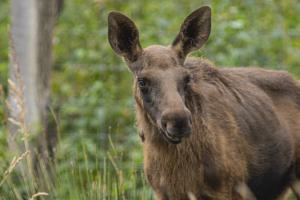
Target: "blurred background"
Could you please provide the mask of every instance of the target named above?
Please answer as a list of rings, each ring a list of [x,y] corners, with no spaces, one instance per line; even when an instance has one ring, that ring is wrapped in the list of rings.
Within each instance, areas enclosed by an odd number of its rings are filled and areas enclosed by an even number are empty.
[[[0,200],[13,199],[55,199],[60,200],[129,199],[153,199],[153,195],[143,176],[141,144],[135,126],[134,103],[132,95],[132,77],[122,60],[114,54],[107,41],[107,13],[112,10],[120,11],[131,17],[140,30],[140,39],[143,47],[153,44],[170,44],[179,30],[181,23],[190,12],[203,5],[210,5],[212,9],[212,32],[209,40],[203,48],[193,55],[208,58],[218,66],[255,66],[288,71],[300,79],[300,0],[202,0],[142,0],[138,1],[130,0],[44,0],[0,0],[0,170]]]

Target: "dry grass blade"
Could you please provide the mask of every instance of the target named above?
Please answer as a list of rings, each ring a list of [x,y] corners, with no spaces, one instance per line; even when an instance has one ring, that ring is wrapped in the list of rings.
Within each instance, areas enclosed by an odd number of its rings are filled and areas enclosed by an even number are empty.
[[[10,100],[8,102],[7,100],[7,105],[8,109],[12,112],[14,111],[19,114],[14,116],[15,117],[14,121],[18,122],[20,124],[19,127],[22,131],[23,134],[28,133],[27,128],[27,126],[25,122],[25,112],[24,87],[24,83],[21,76],[20,67],[17,57],[13,40],[11,34],[10,35],[10,58],[12,61],[12,79],[8,79],[9,91]]]
[[[45,192],[39,192],[33,195],[32,196],[29,200],[33,200],[38,197],[41,196],[48,196],[49,194]]]
[[[19,158],[14,157],[11,162],[7,170],[4,172],[3,177],[0,183],[0,188],[6,180],[19,163],[29,154],[29,151],[24,152],[21,156],[17,157]]]
[[[11,136],[11,142],[19,148],[19,144],[15,141],[15,136],[22,135],[22,138],[26,152],[30,152],[29,138],[30,132],[27,124],[25,119],[26,113],[25,99],[24,90],[24,85],[25,85],[21,76],[20,66],[15,48],[13,38],[10,32],[10,51],[9,55],[12,63],[12,68],[11,79],[8,80],[9,90],[9,98],[7,102],[7,105],[10,116],[8,119],[12,126],[16,126],[9,131],[15,132],[10,134]],[[34,180],[32,160],[30,153],[26,153],[30,155],[26,156],[28,172],[29,179]],[[24,149],[20,149],[21,153]]]
[[[115,170],[116,171],[121,185],[123,185],[124,181],[124,178],[122,172],[117,165],[111,154],[108,152],[107,154],[109,159],[111,162]]]
[[[8,121],[13,124],[17,126],[21,126],[21,123],[12,118],[8,118]]]

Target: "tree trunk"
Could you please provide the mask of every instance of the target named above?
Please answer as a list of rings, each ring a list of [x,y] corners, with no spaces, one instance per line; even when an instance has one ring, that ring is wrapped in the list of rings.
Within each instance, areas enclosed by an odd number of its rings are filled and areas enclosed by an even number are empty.
[[[38,177],[38,182],[36,186],[45,181],[41,177],[49,177],[52,181],[52,163],[54,156],[54,150],[57,138],[55,128],[51,128],[49,124],[50,118],[50,79],[52,60],[52,34],[56,16],[56,0],[12,0],[11,9],[12,20],[11,31],[11,54],[10,77],[11,80],[9,96],[9,110],[10,122],[9,127],[10,133],[8,137],[8,142],[12,151],[19,154],[25,151],[30,151],[30,161],[27,162],[27,169],[32,172],[31,178]]]

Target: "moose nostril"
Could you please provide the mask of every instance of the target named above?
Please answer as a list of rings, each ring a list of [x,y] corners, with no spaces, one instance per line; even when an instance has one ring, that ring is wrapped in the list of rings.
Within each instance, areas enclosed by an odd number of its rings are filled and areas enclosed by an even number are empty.
[[[187,116],[179,116],[175,118],[174,119],[174,123],[176,127],[181,127],[188,126],[189,124],[189,117]]]
[[[188,119],[173,119],[173,120],[168,122],[165,130],[167,130],[169,134],[179,136],[181,136],[189,134],[191,130],[190,123],[189,125]]]
[[[166,129],[167,127],[167,121],[163,119],[161,121],[161,125],[163,129]]]
[[[176,121],[173,126],[174,126],[174,129],[179,130],[180,130],[185,126],[185,122],[183,121]]]

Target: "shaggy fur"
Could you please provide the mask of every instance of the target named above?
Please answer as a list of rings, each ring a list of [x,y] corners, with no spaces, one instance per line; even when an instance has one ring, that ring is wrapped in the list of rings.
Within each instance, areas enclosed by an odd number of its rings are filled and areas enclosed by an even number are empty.
[[[296,156],[295,151],[300,151],[297,143],[300,132],[300,107],[300,86],[292,77],[285,72],[279,72],[252,68],[240,69],[217,69],[209,62],[202,59],[188,58],[185,65],[193,75],[193,82],[186,103],[193,116],[193,131],[190,137],[175,146],[162,140],[158,141],[153,138],[159,135],[159,130],[152,124],[145,111],[138,89],[135,87],[135,97],[137,104],[137,110],[138,128],[144,133],[144,158],[145,172],[148,180],[158,195],[158,199],[187,199],[187,193],[191,191],[198,199],[240,199],[239,195],[235,193],[235,187],[242,182],[246,182],[257,198],[263,200],[276,199],[290,186],[295,166],[294,160]]]

